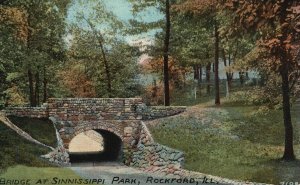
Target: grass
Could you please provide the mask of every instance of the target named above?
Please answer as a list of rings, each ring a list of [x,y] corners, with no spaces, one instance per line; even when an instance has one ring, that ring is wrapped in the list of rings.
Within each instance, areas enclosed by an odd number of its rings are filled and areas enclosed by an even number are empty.
[[[65,168],[49,168],[51,167],[46,168],[30,167],[19,165],[17,166],[8,168],[8,169],[4,174],[0,175],[0,178],[4,178],[7,180],[25,180],[29,179],[30,180],[30,184],[52,184],[52,179],[56,177],[56,178],[63,179],[77,179],[81,178],[81,177],[75,174],[72,170]],[[46,179],[48,181],[45,183],[37,183],[37,182],[42,179],[42,180]],[[60,184],[64,185],[64,182]]]
[[[20,136],[14,131],[9,128],[4,124],[0,122],[0,133],[1,131],[0,140],[0,144],[1,148],[0,153],[0,172],[4,172],[8,168],[17,165],[22,165],[38,167],[48,167],[52,165],[38,156],[46,154],[51,151],[47,148],[36,145],[26,140]],[[56,143],[55,134],[52,124],[49,122],[44,120],[25,118],[10,117],[11,121],[21,128],[28,132],[30,134],[36,139],[40,141],[50,145],[55,146],[54,143]]]
[[[0,154],[0,172],[2,172],[9,167],[17,165],[17,164],[21,164],[30,166],[43,167],[50,166],[50,164],[43,160],[39,158],[39,156],[48,153],[50,150],[46,148],[41,147],[31,143],[18,135],[12,130],[2,123],[0,121],[0,133],[1,131],[0,140],[1,147]]]
[[[37,181],[41,179],[46,179],[49,181],[41,184],[51,184],[51,180],[55,177],[62,179],[76,179],[81,178],[71,170],[66,168],[53,167],[53,165],[39,157],[51,151],[46,148],[36,145],[24,139],[18,135],[12,130],[2,123],[0,121],[0,144],[1,148],[0,153],[0,178],[4,178],[7,180],[23,180],[29,179],[31,184],[37,184]],[[55,131],[51,122],[47,120],[43,119],[22,118],[14,117],[10,117],[10,120],[19,127],[23,129],[30,134],[36,139],[42,142],[52,146],[56,146]]]
[[[23,130],[28,133],[34,138],[43,143],[53,147],[55,148],[57,144],[57,142],[55,130],[53,125],[51,121],[47,119],[45,119],[31,118],[10,116],[9,119],[17,126]]]
[[[151,132],[157,142],[181,150],[185,153],[185,168],[191,170],[214,175],[235,179],[245,180],[268,183],[278,183],[282,181],[298,181],[300,178],[300,166],[298,161],[294,162],[282,162],[278,160],[283,154],[284,133],[282,121],[282,114],[280,110],[274,110],[267,113],[257,113],[258,107],[241,105],[225,104],[225,106],[219,107],[210,107],[210,111],[206,112],[204,117],[198,118],[193,116],[185,117],[181,116],[174,118],[167,118],[162,120],[160,125],[154,127],[150,127]],[[299,126],[295,126],[295,149],[299,152]]]

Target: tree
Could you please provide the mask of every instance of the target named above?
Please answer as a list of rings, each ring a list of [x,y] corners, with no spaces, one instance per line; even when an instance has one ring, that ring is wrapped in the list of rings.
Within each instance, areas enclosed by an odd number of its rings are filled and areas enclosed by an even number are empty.
[[[111,98],[116,97],[129,97],[136,96],[139,89],[135,82],[138,72],[137,60],[138,48],[130,45],[120,36],[123,34],[123,23],[110,11],[106,7],[103,1],[76,1],[83,7],[90,10],[83,13],[81,10],[77,10],[76,14],[76,18],[73,23],[69,27],[69,34],[73,37],[69,44],[68,59],[69,59],[68,64],[73,69],[72,64],[76,64],[81,69],[80,73],[83,73],[85,79],[91,83],[90,85],[95,89],[95,93],[91,96],[100,97],[107,97]],[[71,96],[81,96],[85,97],[86,93],[80,93],[74,94],[70,88],[72,86],[68,86]],[[86,88],[86,84],[78,83],[74,80],[75,84],[82,89]]]
[[[23,100],[25,98],[14,98],[17,97],[21,97],[23,96],[18,85],[18,80],[20,80],[21,75],[17,72],[22,64],[18,61],[22,60],[25,54],[24,46],[26,42],[28,35],[28,30],[27,13],[23,10],[18,8],[0,5],[0,29],[1,33],[0,40],[1,45],[0,58],[0,91],[3,93],[0,93],[0,101],[2,101],[1,105],[2,104],[8,105],[10,103],[21,103],[23,102],[16,99]]]
[[[170,94],[169,73],[169,57],[171,31],[171,4],[172,4],[170,0],[144,0],[140,1],[134,0],[129,0],[133,5],[133,10],[136,15],[138,13],[136,12],[141,12],[146,9],[150,7],[154,7],[156,8],[164,14],[164,18],[165,26],[161,26],[162,20],[157,20],[159,21],[149,23],[141,22],[135,20],[131,20],[131,24],[135,27],[135,29],[139,28],[138,30],[143,31],[141,30],[147,31],[150,29],[158,28],[159,27],[163,27],[165,33],[164,36],[164,45],[163,50],[164,68],[164,105],[169,107],[170,103]]]
[[[219,50],[220,41],[220,35],[219,31],[220,23],[218,18],[218,14],[219,10],[217,4],[218,6],[218,1],[216,0],[188,0],[180,3],[174,6],[177,10],[186,12],[190,12],[194,14],[200,15],[206,18],[207,19],[209,19],[213,26],[214,30],[214,40],[215,38],[214,47],[214,62],[215,82],[215,103],[216,105],[220,105],[220,99],[219,78],[219,55],[220,49]]]
[[[164,94],[165,98],[164,102],[165,106],[169,106],[170,104],[170,99],[169,80],[169,51],[170,33],[171,28],[170,11],[170,0],[165,0],[165,13],[166,21],[165,32],[164,51]]]
[[[285,145],[284,154],[282,158],[284,160],[295,160],[293,145],[293,126],[291,121],[290,104],[290,84],[289,75],[297,65],[293,44],[299,39],[300,27],[299,17],[300,15],[300,2],[296,0],[284,0],[280,1],[276,0],[266,1],[262,1],[256,0],[252,1],[238,0],[226,0],[226,6],[236,13],[236,23],[246,29],[244,30],[256,30],[261,32],[257,44],[258,48],[262,48],[264,61],[269,68],[281,76],[281,85],[283,109],[283,115],[285,131]]]
[[[69,0],[59,1],[42,1],[28,0],[24,1],[17,0],[7,1],[6,0],[4,8],[10,10],[17,9],[25,13],[21,20],[19,14],[12,14],[12,17],[22,22],[23,28],[28,31],[22,31],[15,37],[23,39],[23,43],[18,43],[16,47],[22,48],[21,55],[12,56],[12,61],[21,64],[17,70],[23,77],[27,76],[28,82],[23,81],[24,78],[20,78],[18,85],[28,95],[31,106],[36,106],[40,104],[40,79],[43,73],[43,101],[46,101],[47,95],[47,68],[55,61],[61,61],[63,57],[64,45],[62,37],[64,33],[64,20]],[[22,84],[28,84],[28,91],[24,89]],[[3,59],[7,60],[9,57],[7,56]]]
[[[206,73],[207,93],[210,94],[210,76],[211,64],[213,61],[214,52],[213,51],[213,42],[212,37],[213,27],[210,20],[204,19],[196,14],[193,14],[185,12],[175,12],[173,20],[173,34],[171,40],[172,47],[170,48],[170,52],[172,57],[176,58],[178,65],[186,67],[192,66],[194,70],[194,79],[198,81],[198,85],[201,85],[202,79],[202,69],[206,68]]]
[[[111,63],[113,62],[108,60],[108,48],[109,48],[114,36],[117,36],[118,32],[119,34],[123,25],[123,23],[117,19],[115,15],[105,7],[103,1],[92,1],[88,2],[84,1],[78,1],[79,4],[90,10],[91,11],[87,13],[79,10],[76,17],[77,25],[83,25],[87,27],[93,35],[94,38],[97,42],[97,46],[101,55],[101,60],[104,65],[106,80],[106,88],[108,97],[113,97],[112,86],[112,77]]]
[[[238,71],[240,75],[240,81],[244,81],[243,76],[248,70],[247,65],[239,65],[239,60],[244,60],[244,56],[248,53],[254,48],[255,42],[255,34],[251,33],[252,34],[247,34],[243,33],[241,29],[235,28],[233,31],[232,27],[234,27],[234,19],[232,14],[226,13],[226,11],[222,11],[222,17],[221,21],[222,27],[220,28],[221,44],[221,57],[223,60],[226,72],[227,83],[229,88],[227,89],[229,90],[231,89],[234,72]]]

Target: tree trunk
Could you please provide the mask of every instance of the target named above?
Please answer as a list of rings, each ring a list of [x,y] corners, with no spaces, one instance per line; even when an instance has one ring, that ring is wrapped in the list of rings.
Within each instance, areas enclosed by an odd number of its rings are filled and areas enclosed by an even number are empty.
[[[34,95],[33,79],[33,77],[31,69],[28,69],[28,73],[29,89],[29,97],[30,105],[31,107],[35,107],[36,105]]]
[[[203,71],[202,70],[202,65],[200,65],[198,70],[199,72],[199,77],[198,84],[201,84],[202,80]]]
[[[199,80],[199,70],[198,65],[195,65],[193,66],[194,70],[194,80]]]
[[[170,30],[171,30],[170,11],[170,4],[169,0],[166,0],[166,7],[165,11],[166,21],[166,30],[164,44],[164,102],[165,106],[170,106],[170,100],[169,83],[169,69],[168,65],[169,51]]]
[[[40,71],[37,71],[35,75],[35,93],[34,93],[36,105],[34,106],[39,106],[40,102],[39,92],[40,88],[39,72]]]
[[[215,60],[214,64],[215,74],[215,105],[220,105],[220,97],[219,80],[219,34],[217,22],[216,20],[215,27]]]
[[[112,98],[112,81],[110,71],[110,69],[106,55],[105,50],[103,43],[103,37],[101,33],[102,32],[97,32],[97,31],[94,27],[94,26],[91,22],[86,19],[85,19],[88,24],[92,30],[95,36],[99,43],[102,56],[104,62],[105,72],[107,83],[107,87],[108,97],[111,98]]]
[[[43,103],[46,103],[47,101],[47,95],[48,97],[47,92],[47,82],[46,71],[46,67],[44,67],[44,69],[43,74],[44,72],[43,81]]]
[[[282,26],[281,29],[281,33],[282,35],[280,39],[280,44],[282,51],[278,52],[280,56],[281,68],[280,73],[282,80],[282,87],[283,109],[283,113],[285,132],[285,145],[284,154],[282,158],[284,160],[290,161],[295,160],[295,158],[293,146],[293,127],[291,119],[290,106],[290,98],[289,77],[289,65],[292,61],[292,55],[293,54],[289,53],[289,56],[285,47],[286,43],[285,42],[287,39],[289,34],[288,33],[287,29],[286,29]],[[288,1],[282,1],[282,5],[280,11],[280,20],[279,18],[280,26],[287,22],[286,21],[288,8],[290,2]]]
[[[228,86],[229,91],[230,91],[232,87],[233,73],[229,73],[227,72],[226,74]]]
[[[206,76],[207,90],[207,94],[210,94],[210,78],[211,64],[208,64],[206,67]]]
[[[226,71],[226,76],[228,88],[228,94],[230,90],[231,89],[232,83],[233,73],[227,72]],[[222,51],[222,55],[225,68],[226,66],[227,68],[227,60],[225,50],[223,47]],[[228,66],[232,65],[231,64],[231,58],[229,53],[228,62]]]
[[[105,70],[106,78],[107,82],[107,86],[108,96],[110,98],[112,98],[112,88],[111,79],[110,70],[107,59],[106,58],[106,57],[103,46],[101,44],[101,49],[104,62]]]
[[[294,160],[295,160],[295,158],[293,146],[293,127],[291,119],[290,106],[290,96],[289,87],[288,70],[288,66],[287,62],[284,62],[284,66],[282,70],[281,69],[282,87],[283,109],[283,113],[285,132],[285,147],[284,154],[282,158],[284,160],[289,160],[287,161]]]
[[[244,72],[239,72],[239,77],[241,86],[242,85],[244,85],[245,78],[244,77]]]

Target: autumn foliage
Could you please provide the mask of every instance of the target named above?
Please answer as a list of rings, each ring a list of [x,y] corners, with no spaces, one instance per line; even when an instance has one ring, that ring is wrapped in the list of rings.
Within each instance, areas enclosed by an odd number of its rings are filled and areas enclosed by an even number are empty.
[[[70,66],[66,69],[60,72],[59,75],[62,85],[64,85],[71,94],[72,97],[83,97],[87,98],[96,97],[96,93],[94,83],[88,78],[80,64],[76,64]]]
[[[164,103],[164,88],[162,79],[163,69],[163,58],[152,58],[144,61],[141,65],[144,74],[156,74],[160,77],[158,81],[154,81],[153,84],[146,86],[145,91],[145,95],[146,99],[150,101],[151,104],[155,105],[159,105]],[[176,61],[175,59],[170,57],[169,62],[169,71],[170,89],[171,95],[175,88],[182,88],[186,80],[186,74],[192,70],[191,68],[188,68],[177,65]]]
[[[10,7],[1,7],[0,5],[0,24],[4,24],[9,26],[13,26],[14,30],[16,30],[16,38],[20,39],[21,41],[26,42],[28,37],[29,28],[27,20],[28,15],[27,15],[26,11],[23,10],[18,8]]]

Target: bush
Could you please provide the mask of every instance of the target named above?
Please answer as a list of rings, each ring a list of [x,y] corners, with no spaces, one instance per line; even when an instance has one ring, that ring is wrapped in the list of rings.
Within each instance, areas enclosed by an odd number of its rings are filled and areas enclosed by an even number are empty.
[[[229,97],[227,97],[227,101],[233,103],[241,104],[245,105],[249,105],[266,106],[269,108],[277,109],[281,108],[281,97],[279,96],[275,96],[271,93],[267,93],[269,92],[264,88],[256,87],[253,88],[248,90],[239,91],[231,93]]]

